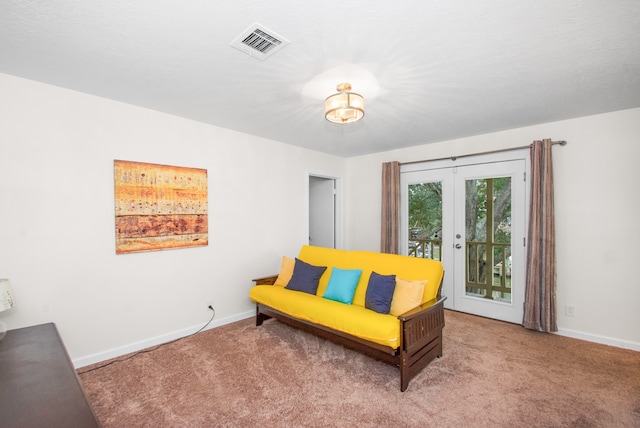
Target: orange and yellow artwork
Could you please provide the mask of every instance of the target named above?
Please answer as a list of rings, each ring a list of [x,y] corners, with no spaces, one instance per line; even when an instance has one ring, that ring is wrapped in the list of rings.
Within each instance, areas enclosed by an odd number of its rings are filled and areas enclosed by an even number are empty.
[[[202,169],[115,160],[114,165],[115,197],[116,254],[192,247],[208,245],[208,202],[207,169]]]

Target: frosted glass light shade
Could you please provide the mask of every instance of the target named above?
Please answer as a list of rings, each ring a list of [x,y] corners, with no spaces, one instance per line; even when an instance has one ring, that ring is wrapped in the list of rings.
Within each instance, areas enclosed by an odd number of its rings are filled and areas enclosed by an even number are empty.
[[[338,93],[330,96],[325,100],[325,117],[329,122],[344,124],[354,122],[360,119],[364,116],[364,100],[361,95],[350,91],[351,85],[347,83],[342,83],[337,86]]]

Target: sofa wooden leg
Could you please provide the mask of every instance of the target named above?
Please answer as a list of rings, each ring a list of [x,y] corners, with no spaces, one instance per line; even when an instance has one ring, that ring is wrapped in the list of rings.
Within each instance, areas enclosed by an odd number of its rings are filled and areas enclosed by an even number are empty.
[[[400,360],[399,368],[400,372],[400,389],[403,393],[408,387],[409,382],[411,377],[409,370],[408,363],[409,365],[408,357],[405,351],[401,351],[399,356]]]
[[[259,306],[256,306],[256,326],[261,326],[265,320],[270,319],[271,317],[260,312]]]
[[[408,387],[409,381],[410,380],[405,378],[408,376],[403,376],[401,372],[401,381],[400,390],[401,392],[405,392]]]

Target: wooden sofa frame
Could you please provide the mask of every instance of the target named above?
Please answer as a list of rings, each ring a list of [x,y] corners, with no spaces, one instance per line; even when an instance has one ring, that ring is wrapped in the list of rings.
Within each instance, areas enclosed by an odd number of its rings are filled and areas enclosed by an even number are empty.
[[[443,349],[442,340],[442,332],[444,325],[444,302],[447,297],[441,297],[439,288],[437,302],[428,304],[424,304],[398,316],[401,324],[401,334],[399,347],[394,349],[341,332],[293,317],[263,304],[257,303],[256,312],[256,326],[261,326],[264,321],[270,318],[274,318],[283,323],[311,333],[389,364],[397,366],[400,371],[400,389],[403,393],[407,388],[410,380],[433,360],[442,356]],[[277,275],[252,280],[258,285],[273,285],[277,277]]]

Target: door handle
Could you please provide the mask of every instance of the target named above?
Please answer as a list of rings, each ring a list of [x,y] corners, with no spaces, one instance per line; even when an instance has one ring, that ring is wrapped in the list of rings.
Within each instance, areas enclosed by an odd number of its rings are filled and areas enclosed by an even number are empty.
[[[455,244],[455,248],[457,249],[461,249],[462,247],[462,245],[458,243],[459,244]]]

